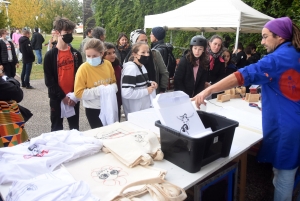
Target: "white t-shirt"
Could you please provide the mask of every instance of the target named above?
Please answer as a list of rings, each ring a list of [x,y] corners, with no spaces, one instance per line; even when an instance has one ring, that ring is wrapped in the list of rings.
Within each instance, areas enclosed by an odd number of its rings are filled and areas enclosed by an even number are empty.
[[[91,195],[90,190],[87,184],[81,181],[76,182],[72,176],[67,172],[65,168],[61,168],[51,173],[41,175],[32,179],[28,180],[14,182],[10,188],[7,196],[6,197],[6,201],[41,201],[39,200],[48,201],[96,201],[98,200]]]
[[[91,137],[83,136],[78,130],[64,131],[63,130],[54,132],[42,134],[40,137],[32,138],[30,142],[23,143],[16,146],[1,148],[0,151],[0,184],[2,184],[20,180],[30,179],[38,175],[51,172],[59,165],[65,162],[67,162],[83,156],[95,154],[101,150],[102,146],[102,141]]]

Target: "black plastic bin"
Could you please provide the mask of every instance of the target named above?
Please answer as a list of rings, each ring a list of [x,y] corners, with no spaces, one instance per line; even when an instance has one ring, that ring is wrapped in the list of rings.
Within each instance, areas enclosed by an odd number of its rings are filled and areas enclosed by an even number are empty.
[[[206,128],[210,127],[214,131],[210,134],[200,138],[195,138],[182,134],[175,130],[171,128],[165,126],[160,123],[160,121],[156,121],[155,125],[160,128],[161,147],[164,154],[164,158],[169,161],[178,166],[191,173],[198,172],[201,168],[203,166],[221,157],[226,157],[229,155],[234,134],[235,130],[239,123],[236,121],[229,119],[225,117],[214,114],[201,111],[197,111],[197,112],[205,127]]]

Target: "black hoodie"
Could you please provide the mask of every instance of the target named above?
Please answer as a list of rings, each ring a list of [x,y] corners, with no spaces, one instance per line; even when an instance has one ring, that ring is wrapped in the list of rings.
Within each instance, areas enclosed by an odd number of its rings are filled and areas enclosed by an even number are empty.
[[[20,37],[19,42],[19,49],[22,54],[22,57],[23,63],[31,63],[35,61],[35,57],[33,51],[29,38],[25,36],[21,36],[23,37]]]

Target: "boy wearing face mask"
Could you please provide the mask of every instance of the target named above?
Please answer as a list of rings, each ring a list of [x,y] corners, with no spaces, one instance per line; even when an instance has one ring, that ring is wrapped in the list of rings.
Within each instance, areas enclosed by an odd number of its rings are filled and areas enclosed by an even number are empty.
[[[100,127],[107,125],[111,123],[115,123],[118,119],[118,115],[117,100],[116,94],[118,90],[116,82],[115,72],[110,61],[103,59],[104,51],[104,46],[103,42],[95,38],[93,38],[84,44],[84,49],[86,57],[86,62],[81,65],[76,75],[74,92],[76,97],[81,99],[85,108],[86,115],[89,123],[92,129]],[[105,120],[110,119],[107,121]]]
[[[69,129],[75,129],[79,130],[79,103],[72,92],[74,91],[74,87],[75,75],[79,67],[82,63],[82,57],[80,53],[69,45],[73,39],[72,34],[75,27],[75,23],[66,18],[57,18],[54,23],[54,29],[58,38],[57,45],[46,53],[44,61],[44,71],[45,83],[48,88],[48,95],[50,99],[50,107],[51,131],[63,130],[63,120],[62,109],[65,108],[74,107],[75,115],[71,116],[67,118],[69,125]]]

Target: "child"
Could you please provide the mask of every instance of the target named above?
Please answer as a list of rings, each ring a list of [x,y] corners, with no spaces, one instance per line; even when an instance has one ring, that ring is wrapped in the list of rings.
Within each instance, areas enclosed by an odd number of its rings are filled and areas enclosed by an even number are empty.
[[[230,50],[224,50],[223,55],[222,53],[222,57],[224,60],[225,64],[225,68],[226,76],[227,76],[235,72],[236,72],[237,68],[233,62],[231,60],[231,55],[229,51]]]
[[[174,87],[175,91],[179,90],[185,92],[191,98],[200,92],[205,89],[205,87],[209,85],[206,81],[208,76],[208,66],[209,62],[207,52],[206,54],[207,40],[202,36],[194,36],[190,42],[190,47],[187,54],[183,55],[179,62],[178,67],[175,73],[174,82]]]
[[[85,43],[84,49],[86,56],[86,62],[81,65],[76,74],[74,92],[76,97],[81,99],[85,108],[87,118],[90,125],[92,129],[100,127],[107,124],[114,123],[117,117],[117,103],[116,96],[117,88],[115,75],[114,70],[112,66],[110,61],[103,60],[104,48],[103,42],[94,38]],[[112,121],[106,122],[107,114]]]
[[[112,66],[113,66],[116,78],[118,90],[117,94],[118,110],[119,122],[120,120],[120,111],[122,103],[121,96],[121,90],[120,86],[121,72],[122,70],[120,66],[120,62],[116,56],[116,50],[115,46],[111,43],[105,42],[104,44],[106,48],[106,50],[104,53],[104,54],[103,58],[111,62]]]
[[[137,42],[132,48],[132,52],[128,62],[124,64],[121,77],[121,83],[122,91],[121,91],[123,107],[126,119],[128,114],[129,113],[139,111],[145,109],[150,108],[151,102],[150,97],[151,93],[157,89],[157,83],[149,80],[148,76],[147,71],[144,65],[149,61],[149,47],[147,43],[141,42]]]

